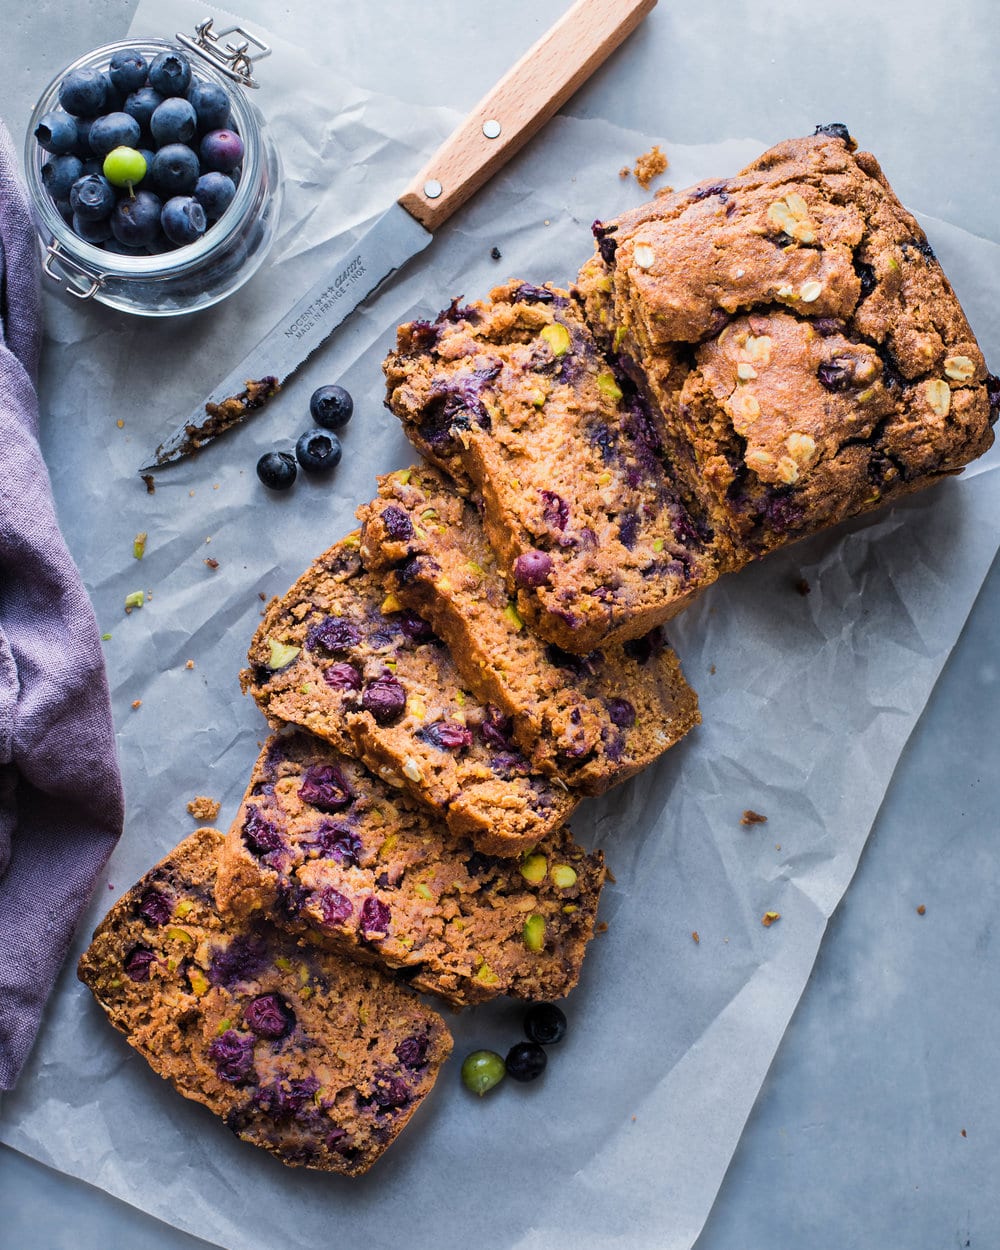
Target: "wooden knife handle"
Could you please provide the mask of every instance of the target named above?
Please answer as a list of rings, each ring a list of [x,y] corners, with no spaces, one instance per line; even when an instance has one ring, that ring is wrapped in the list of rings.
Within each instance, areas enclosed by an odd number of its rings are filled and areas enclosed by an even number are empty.
[[[480,102],[450,136],[399,198],[398,203],[431,232],[445,221],[525,144],[623,41],[655,5],[657,0],[579,0],[543,35]]]

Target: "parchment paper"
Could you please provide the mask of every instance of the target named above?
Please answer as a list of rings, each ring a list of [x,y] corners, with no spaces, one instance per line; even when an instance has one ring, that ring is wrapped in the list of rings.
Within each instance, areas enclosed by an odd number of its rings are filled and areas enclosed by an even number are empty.
[[[572,1026],[539,1086],[506,1085],[480,1104],[459,1086],[460,1057],[479,1045],[504,1050],[518,1037],[521,1007],[500,1003],[452,1018],[457,1054],[412,1125],[369,1178],[357,1182],[288,1170],[235,1139],[206,1111],[179,1098],[124,1044],[68,968],[20,1089],[3,1103],[0,1136],[6,1143],[232,1250],[327,1244],[461,1248],[688,1248],[700,1231],[755,1097],[811,969],[828,917],[848,884],[895,765],[996,551],[1000,456],[992,453],[963,478],[789,550],[718,584],[669,631],[701,701],[705,724],[640,778],[581,808],[573,827],[582,842],[603,847],[617,879],[601,902],[608,933],[596,938],[567,1010]],[[353,508],[373,493],[375,476],[413,459],[395,421],[383,410],[380,363],[400,320],[436,311],[455,295],[476,298],[506,276],[568,281],[591,248],[589,224],[645,197],[617,171],[653,140],[600,121],[558,118],[436,238],[430,249],[346,325],[280,398],[237,433],[159,478],[150,497],[134,473],[152,448],[416,171],[458,117],[360,90],[262,30],[275,46],[257,100],[282,151],[286,194],[280,236],[268,266],[223,306],[179,323],[154,323],[51,300],[44,394],[45,445],[65,528],[104,627],[128,805],[127,831],[77,949],[114,898],[193,827],[184,804],[197,793],[222,799],[221,825],[232,818],[266,726],[238,688],[237,673],[266,596],[283,592],[318,552],[353,525]],[[356,397],[342,464],[331,484],[301,479],[285,498],[264,493],[253,472],[258,455],[304,430],[312,388],[341,380]],[[1000,282],[1000,249],[940,221],[924,223],[990,360],[1000,358],[993,294]],[[666,142],[673,186],[734,171],[782,134],[695,148]],[[180,1],[140,4],[133,34],[187,29],[209,10]],[[126,618],[124,595],[142,587],[148,603]],[[131,556],[138,530],[150,534],[142,563]],[[745,807],[768,815],[767,824],[741,826]],[[765,910],[782,918],[762,928]]]

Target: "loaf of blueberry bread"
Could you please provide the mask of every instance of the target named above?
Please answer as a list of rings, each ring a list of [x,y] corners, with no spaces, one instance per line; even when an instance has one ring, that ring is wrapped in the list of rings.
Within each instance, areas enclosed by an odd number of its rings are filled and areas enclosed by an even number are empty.
[[[324,552],[282,598],[272,601],[254,637],[242,680],[275,728],[287,724],[303,727],[362,761],[385,782],[408,790],[416,800],[440,815],[453,834],[469,838],[487,854],[519,855],[564,823],[578,801],[562,784],[533,770],[526,756],[508,741],[498,709],[477,699],[462,680],[447,648],[425,620],[386,594],[379,577],[362,569],[357,533]]]
[[[844,126],[835,125],[771,148],[736,176],[665,195],[615,220],[595,224],[597,254],[583,268],[577,285],[588,318],[614,365],[663,416],[672,482],[691,510],[706,518],[720,567],[733,568],[780,545],[958,471],[991,445],[1000,384],[991,377],[960,305],[916,220],[899,202],[872,154],[857,151]]]
[[[566,827],[555,831],[522,858],[484,856],[466,839],[457,838],[404,792],[390,788],[361,765],[310,734],[295,732],[272,736],[260,756],[221,855],[216,895],[221,911],[248,920],[258,914],[271,914],[282,926],[306,933],[351,957],[399,971],[414,988],[440,995],[458,1008],[505,994],[530,1000],[564,997],[575,986],[592,929],[605,870],[600,852],[589,855],[575,845]]]
[[[258,915],[245,923],[222,917],[215,904],[216,862],[224,838],[217,830],[201,829],[189,837],[118,901],[98,929],[77,970],[115,1026],[156,1071],[184,1095],[209,1107],[240,1137],[274,1154],[285,1164],[358,1175],[366,1171],[397,1136],[431,1088],[453,1042],[443,1021],[406,989],[378,970],[297,941]]]
[[[497,729],[505,729],[537,768],[586,793],[598,793],[638,772],[681,738],[699,721],[697,698],[683,678],[677,659],[656,630],[641,638],[578,657],[544,641],[523,623],[487,539],[476,507],[458,495],[442,473],[430,466],[415,466],[381,478],[378,498],[357,511],[362,524],[361,555],[366,567],[386,574],[386,587],[402,605],[419,613],[448,645],[462,677],[479,698],[500,709],[505,721]]]
[[[433,322],[417,321],[399,327],[397,347],[385,361],[388,403],[417,449],[480,501],[487,538],[507,578],[519,615],[546,640],[581,655],[603,643],[641,637],[685,606],[717,576],[704,516],[686,506],[676,491],[666,463],[666,433],[658,413],[626,378],[615,374],[583,317],[579,303],[557,288],[511,282],[494,290],[490,301],[450,307]]]

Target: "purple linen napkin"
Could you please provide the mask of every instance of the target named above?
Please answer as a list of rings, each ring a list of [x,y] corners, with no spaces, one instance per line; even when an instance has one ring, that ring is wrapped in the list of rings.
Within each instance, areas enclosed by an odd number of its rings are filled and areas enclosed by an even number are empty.
[[[37,1032],[44,1007],[84,907],[122,829],[123,802],[103,656],[93,611],[58,527],[48,475],[38,444],[38,405],[35,388],[42,332],[36,243],[9,133],[0,121],[0,1090],[12,1088]]]

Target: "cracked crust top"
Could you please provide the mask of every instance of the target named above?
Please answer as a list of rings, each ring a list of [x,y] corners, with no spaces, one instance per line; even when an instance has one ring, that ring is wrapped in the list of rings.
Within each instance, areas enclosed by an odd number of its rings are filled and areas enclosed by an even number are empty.
[[[597,223],[598,255],[581,270],[579,289],[590,319],[627,373],[638,375],[664,414],[675,446],[674,471],[710,514],[722,565],[730,568],[783,543],[956,471],[990,447],[1000,387],[990,376],[967,320],[919,225],[892,192],[876,160],[835,129],[772,147],[737,176],[666,195],[609,223]],[[678,378],[677,350],[688,352],[689,369]]]

